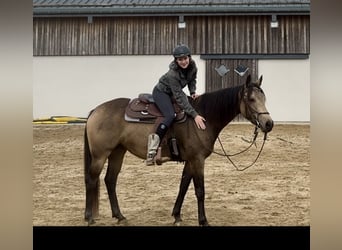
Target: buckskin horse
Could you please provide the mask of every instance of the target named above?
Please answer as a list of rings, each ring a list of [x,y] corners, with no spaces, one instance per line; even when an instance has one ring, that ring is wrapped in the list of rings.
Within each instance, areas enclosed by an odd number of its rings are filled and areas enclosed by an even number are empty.
[[[169,146],[162,146],[161,153],[161,163],[174,160],[184,163],[178,194],[173,208],[172,215],[175,219],[174,224],[179,225],[181,221],[181,208],[191,180],[193,180],[198,209],[198,222],[200,226],[209,226],[205,211],[204,170],[205,160],[213,151],[215,142],[224,127],[240,114],[262,131],[265,135],[273,129],[273,121],[265,105],[266,97],[261,87],[262,76],[252,83],[250,74],[244,84],[203,94],[194,100],[189,100],[198,113],[206,118],[206,130],[201,130],[196,127],[194,120],[189,118],[182,122],[174,122],[166,136],[168,139],[173,136],[177,143],[178,159],[173,156]],[[107,189],[113,218],[117,218],[119,223],[126,219],[121,212],[118,202],[116,190],[117,179],[122,166],[124,156],[127,151],[142,159],[146,158],[148,135],[155,127],[155,122],[140,122],[127,120],[126,110],[132,100],[128,98],[117,98],[101,104],[90,112],[86,124],[84,134],[84,176],[86,195],[84,219],[90,225],[94,223],[99,213],[99,192],[100,184],[99,177],[106,161],[109,160],[104,180]],[[146,106],[153,106],[152,102]]]

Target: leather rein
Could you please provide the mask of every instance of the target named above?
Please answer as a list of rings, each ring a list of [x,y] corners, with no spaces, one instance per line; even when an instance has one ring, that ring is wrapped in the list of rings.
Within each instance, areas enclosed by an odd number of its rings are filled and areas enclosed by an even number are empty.
[[[226,157],[229,161],[235,168],[238,171],[243,171],[254,165],[258,159],[263,149],[265,142],[267,138],[267,133],[264,133],[264,136],[262,145],[254,161],[249,165],[240,168],[234,163],[230,157],[232,157],[238,155],[247,151],[254,143],[256,146],[256,141],[258,134],[258,130],[260,127],[259,116],[265,114],[269,114],[269,112],[259,112],[253,108],[249,105],[248,104],[248,98],[247,93],[248,89],[244,88],[243,89],[243,96],[242,98],[240,94],[240,105],[242,101],[244,101],[245,111],[245,115],[249,114],[249,116],[254,118],[252,122],[255,123],[254,137],[250,145],[245,149],[237,153],[233,154],[227,154],[219,137],[217,138],[220,144],[223,153],[219,153],[213,150],[212,149],[212,153],[214,153],[218,155]],[[257,88],[262,91],[259,86],[255,85],[252,85],[252,86],[248,88],[254,88],[253,87]]]

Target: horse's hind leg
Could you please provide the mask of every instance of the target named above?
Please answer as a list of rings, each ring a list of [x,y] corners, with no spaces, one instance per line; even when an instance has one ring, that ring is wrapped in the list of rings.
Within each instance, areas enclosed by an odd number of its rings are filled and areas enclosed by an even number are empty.
[[[116,190],[117,178],[122,166],[124,156],[126,152],[126,149],[122,147],[116,147],[112,152],[108,159],[108,166],[105,178],[105,182],[110,202],[112,213],[112,217],[118,218],[118,222],[119,222],[126,219],[125,218],[122,214],[119,207]]]
[[[190,172],[189,164],[187,161],[183,169],[181,181],[179,188],[179,192],[173,209],[172,216],[174,216],[175,219],[174,224],[178,225],[182,220],[181,219],[181,214],[180,216],[181,210],[181,208],[190,183],[192,178],[192,176]]]
[[[92,159],[92,161],[89,166],[89,168],[85,173],[86,198],[85,220],[88,221],[88,225],[95,223],[94,218],[98,216],[99,212],[99,197],[100,185],[99,178],[101,171],[102,171],[105,160],[103,159]]]

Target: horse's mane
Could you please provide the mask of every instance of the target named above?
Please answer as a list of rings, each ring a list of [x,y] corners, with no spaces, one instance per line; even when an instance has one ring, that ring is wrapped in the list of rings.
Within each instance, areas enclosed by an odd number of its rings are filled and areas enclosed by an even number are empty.
[[[199,113],[201,115],[206,119],[215,121],[224,122],[228,119],[233,119],[236,114],[237,114],[239,106],[239,92],[243,86],[243,85],[236,86],[222,89],[211,92],[205,93],[196,100],[192,104]]]

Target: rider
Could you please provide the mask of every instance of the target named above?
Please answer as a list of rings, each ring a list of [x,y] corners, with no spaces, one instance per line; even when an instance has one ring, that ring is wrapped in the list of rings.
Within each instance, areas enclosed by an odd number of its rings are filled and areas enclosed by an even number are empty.
[[[197,67],[194,60],[191,57],[190,49],[185,44],[180,44],[174,48],[173,52],[174,60],[170,63],[168,72],[164,74],[154,88],[152,93],[154,101],[164,116],[164,119],[158,126],[155,133],[150,134],[148,138],[148,145],[146,165],[153,165],[155,156],[158,148],[169,127],[170,127],[176,116],[174,108],[172,104],[172,98],[174,98],[179,106],[183,109],[185,113],[191,116],[199,129],[205,129],[205,118],[198,114],[189,102],[187,96],[182,89],[187,85],[190,93],[190,94],[193,99],[197,99],[196,89]]]

